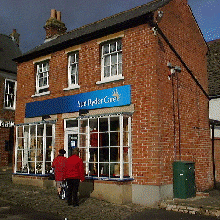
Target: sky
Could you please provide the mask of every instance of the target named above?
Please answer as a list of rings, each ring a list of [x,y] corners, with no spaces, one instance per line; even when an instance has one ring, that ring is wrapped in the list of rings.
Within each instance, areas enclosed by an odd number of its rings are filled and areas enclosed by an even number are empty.
[[[56,9],[57,11],[61,11],[61,19],[65,24],[68,31],[99,20],[118,13],[150,2],[152,0],[0,0],[0,34],[10,35],[15,28],[20,35],[20,50],[24,53],[43,43],[45,38],[45,31],[43,27],[45,25],[46,21],[50,17],[51,9]],[[204,38],[207,42],[216,39],[220,38],[220,0],[188,0],[188,3],[201,30]]]

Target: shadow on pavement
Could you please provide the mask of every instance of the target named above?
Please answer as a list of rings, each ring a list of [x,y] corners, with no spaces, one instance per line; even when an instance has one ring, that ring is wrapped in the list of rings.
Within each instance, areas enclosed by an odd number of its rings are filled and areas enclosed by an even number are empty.
[[[63,220],[63,218],[61,216],[44,212],[38,211],[37,211],[34,209],[21,206],[5,202],[5,201],[0,200],[0,219],[5,219],[10,220],[14,219],[19,220],[29,220],[33,219],[38,220]]]

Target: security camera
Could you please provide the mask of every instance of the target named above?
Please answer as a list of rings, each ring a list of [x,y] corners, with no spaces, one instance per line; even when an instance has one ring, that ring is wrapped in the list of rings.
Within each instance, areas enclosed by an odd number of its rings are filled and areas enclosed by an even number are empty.
[[[167,65],[170,69],[171,68],[173,67],[171,63],[169,62],[168,61]]]
[[[175,66],[174,69],[179,72],[181,72],[181,67],[177,66]]]
[[[161,18],[163,17],[163,11],[158,11],[158,17]]]
[[[162,19],[163,15],[163,11],[158,11],[157,14],[156,18],[156,22],[159,23]]]

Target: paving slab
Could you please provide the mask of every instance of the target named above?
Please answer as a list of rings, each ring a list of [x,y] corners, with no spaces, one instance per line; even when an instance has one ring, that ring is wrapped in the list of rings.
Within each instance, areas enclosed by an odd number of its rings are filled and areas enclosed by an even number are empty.
[[[182,199],[175,198],[171,200],[167,200],[161,201],[160,206],[159,204],[160,208],[165,209],[171,211],[176,211],[188,213],[193,214],[201,214],[203,215],[216,217],[220,218],[220,191],[216,189],[212,190],[207,193],[197,193],[197,196],[192,198]]]
[[[114,204],[104,201],[92,198],[80,198],[80,206],[76,207],[68,206],[67,202],[58,198],[55,187],[44,189],[38,187],[32,186],[13,184],[12,181],[12,170],[8,169],[0,170],[0,219],[14,219],[18,220],[29,219],[41,219],[48,220],[52,219],[56,220],[63,219],[61,220],[93,219],[118,220],[135,219],[133,220],[142,219],[151,219],[149,220],[163,219],[219,219],[220,213],[220,195],[219,191],[214,191],[209,193],[209,196],[202,196],[184,200],[178,199],[162,201],[158,205],[157,209],[134,204],[124,204],[122,205]]]

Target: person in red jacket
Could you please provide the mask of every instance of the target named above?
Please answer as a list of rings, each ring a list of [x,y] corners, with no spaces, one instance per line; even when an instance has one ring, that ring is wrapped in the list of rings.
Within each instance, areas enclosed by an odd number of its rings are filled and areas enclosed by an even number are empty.
[[[78,196],[77,195],[80,181],[84,181],[85,179],[85,175],[84,171],[83,162],[81,158],[79,158],[79,150],[78,148],[74,148],[72,152],[73,155],[68,158],[65,163],[64,172],[64,177],[67,182],[67,199],[68,205],[79,206]]]
[[[64,171],[65,161],[68,159],[63,155],[67,152],[63,149],[60,149],[59,151],[59,155],[53,160],[52,167],[54,168],[55,172],[55,178],[57,190],[59,196],[60,196],[61,188],[61,184],[64,179]]]

